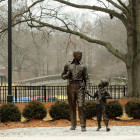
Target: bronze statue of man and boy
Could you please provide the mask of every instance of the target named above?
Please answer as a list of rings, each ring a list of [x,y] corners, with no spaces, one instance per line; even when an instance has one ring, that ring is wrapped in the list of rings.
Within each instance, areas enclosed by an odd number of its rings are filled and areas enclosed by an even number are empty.
[[[69,85],[68,83],[67,89],[68,101],[70,109],[71,126],[70,130],[75,130],[76,128],[77,123],[76,116],[76,102],[78,105],[78,111],[80,122],[81,127],[81,131],[86,131],[86,118],[84,105],[85,99],[85,94],[87,94],[92,98],[97,98],[96,106],[97,112],[97,118],[98,126],[97,131],[99,131],[101,127],[101,123],[102,117],[103,115],[103,119],[106,126],[106,131],[110,131],[110,129],[108,126],[109,119],[106,113],[106,99],[110,99],[112,98],[108,92],[106,91],[104,87],[105,87],[108,85],[108,81],[104,79],[102,80],[101,81],[98,86],[99,87],[94,96],[90,95],[89,92],[89,80],[86,66],[81,62],[82,56],[82,52],[78,50],[75,50],[73,53],[74,60],[68,62],[64,67],[64,69],[61,76],[64,80],[68,79]]]

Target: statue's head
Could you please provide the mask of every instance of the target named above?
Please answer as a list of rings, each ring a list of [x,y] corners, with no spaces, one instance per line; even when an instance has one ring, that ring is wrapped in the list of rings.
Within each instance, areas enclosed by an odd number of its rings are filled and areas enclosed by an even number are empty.
[[[104,87],[108,86],[109,82],[105,79],[102,79],[99,84],[98,86],[100,87]]]
[[[73,52],[73,56],[75,60],[80,61],[82,58],[82,52],[80,50],[76,50]]]

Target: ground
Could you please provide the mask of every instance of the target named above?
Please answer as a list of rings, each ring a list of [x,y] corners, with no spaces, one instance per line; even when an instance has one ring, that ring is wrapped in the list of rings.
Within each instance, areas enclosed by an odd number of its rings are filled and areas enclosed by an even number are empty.
[[[14,122],[0,123],[0,130],[5,129],[17,128],[32,127],[46,127],[57,126],[61,127],[65,126],[69,126],[71,125],[70,121],[63,119],[59,120],[55,120],[55,121],[51,119],[51,117],[49,115],[49,110],[52,104],[54,104],[54,102],[46,102],[48,103],[43,103],[47,109],[47,117],[43,120],[32,120],[28,122],[22,117],[22,118],[21,122]],[[118,118],[114,120],[110,119],[109,124],[111,126],[131,126],[135,125],[136,126],[140,126],[140,119],[136,119],[130,118],[124,113],[124,115],[123,116]],[[97,126],[96,117],[95,117],[91,120],[87,120],[87,125],[88,127]],[[29,103],[14,103],[19,107],[19,109],[22,113],[23,108]],[[131,99],[122,99],[124,100],[119,100],[119,101],[122,105],[124,108],[125,103],[129,100]],[[77,125],[80,126],[80,123],[78,118],[78,122]],[[102,126],[104,126],[104,124],[102,121]]]

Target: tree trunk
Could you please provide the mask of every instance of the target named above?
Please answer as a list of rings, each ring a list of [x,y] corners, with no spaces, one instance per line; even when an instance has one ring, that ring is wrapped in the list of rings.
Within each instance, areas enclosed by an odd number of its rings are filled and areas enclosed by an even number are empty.
[[[136,5],[136,24],[137,38],[137,48],[140,53],[140,0],[137,0]]]
[[[133,97],[135,98],[140,97],[140,62],[135,65],[134,63],[133,65],[129,67],[127,65],[128,80],[128,91],[127,96],[130,97],[134,98]]]
[[[140,0],[134,0],[132,4],[132,10],[133,16],[132,14],[133,19],[132,22],[128,23],[127,34],[128,37],[127,40],[128,51],[127,58],[126,66],[128,75],[128,92],[127,96],[132,97],[140,97],[140,60],[138,60],[138,56],[140,55]]]

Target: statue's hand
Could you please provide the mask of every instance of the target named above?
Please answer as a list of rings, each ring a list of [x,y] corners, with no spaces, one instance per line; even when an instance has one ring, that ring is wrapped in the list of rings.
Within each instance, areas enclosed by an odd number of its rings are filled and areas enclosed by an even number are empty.
[[[85,93],[89,93],[89,89],[85,89]]]
[[[105,99],[112,99],[112,97],[110,96],[105,96]]]
[[[63,74],[62,79],[66,80],[68,78],[66,77],[68,76],[64,75]]]

